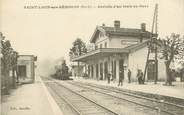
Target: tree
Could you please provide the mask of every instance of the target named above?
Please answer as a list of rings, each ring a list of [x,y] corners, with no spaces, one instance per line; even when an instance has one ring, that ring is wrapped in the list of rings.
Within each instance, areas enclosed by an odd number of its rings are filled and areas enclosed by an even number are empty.
[[[83,54],[87,53],[87,51],[86,44],[79,38],[78,38],[73,42],[73,46],[70,50],[69,55],[71,59],[76,56],[79,56]],[[79,66],[80,64],[78,60],[78,70],[77,75],[78,73],[77,77],[79,74]]]
[[[83,54],[87,53],[87,51],[86,44],[79,38],[77,38],[73,43],[73,45],[71,49],[70,50],[69,55],[71,58],[75,56],[79,56]]]
[[[181,63],[182,67],[180,69],[180,81],[183,82],[184,80],[184,62]]]
[[[1,67],[2,73],[1,73],[3,77],[2,78],[2,87],[4,87],[5,94],[8,94],[8,89],[9,91],[10,85],[9,72],[11,69],[13,74],[12,78],[13,76],[13,80],[12,84],[14,89],[15,87],[15,71],[17,74],[17,63],[18,53],[13,49],[9,40],[6,40],[2,33],[0,33],[1,38],[4,38],[1,41],[1,51],[2,55],[1,62],[2,62]]]
[[[12,68],[11,66],[12,70],[12,74],[13,80],[12,78],[13,82],[13,88],[16,88],[16,83],[15,72],[17,76],[17,82],[19,82],[19,79],[17,69],[18,56],[18,52],[14,51],[13,51],[11,55],[11,64]]]
[[[184,55],[184,38],[182,39],[179,34],[174,34],[173,32],[170,37],[166,37],[166,39],[159,40],[161,44],[160,43],[161,48],[161,52],[162,54],[161,59],[164,59],[165,60],[166,74],[167,76],[166,81],[166,85],[172,85],[172,78],[170,65],[172,61],[173,62],[178,59],[183,59]]]

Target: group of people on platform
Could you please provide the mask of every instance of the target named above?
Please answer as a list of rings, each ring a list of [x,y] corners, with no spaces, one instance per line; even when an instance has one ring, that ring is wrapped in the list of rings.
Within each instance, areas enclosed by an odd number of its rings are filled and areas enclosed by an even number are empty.
[[[170,76],[168,81],[175,81],[177,76],[179,78],[182,80],[180,81],[184,81],[184,69],[183,69],[179,72],[177,72],[173,69],[169,69],[169,74]],[[140,84],[144,84],[144,75],[141,69],[138,69],[137,72],[136,77],[139,85]],[[112,75],[114,74],[106,72],[105,75],[105,79],[107,79],[107,83],[110,84],[111,81],[115,81],[115,76]],[[124,77],[124,71],[121,71],[120,69],[119,74],[120,72],[119,77],[119,79],[118,86],[122,86],[123,85]],[[128,79],[128,83],[131,83],[132,72],[129,68],[128,71],[127,75]],[[103,77],[103,73],[100,73],[100,76],[98,80],[102,80],[104,79]],[[86,72],[83,76],[84,78],[88,78],[89,77],[87,73]]]
[[[136,76],[138,80],[139,85],[140,84],[143,84],[143,73],[141,69],[138,69],[137,75]],[[119,80],[118,86],[122,86],[123,85],[124,77],[124,71],[121,75],[120,73]],[[128,79],[128,83],[131,83],[131,75],[132,73],[130,69],[128,69],[128,74],[127,72]],[[110,84],[111,78],[112,75],[109,73],[107,73],[107,78],[108,84]],[[120,71],[121,74],[122,71]]]

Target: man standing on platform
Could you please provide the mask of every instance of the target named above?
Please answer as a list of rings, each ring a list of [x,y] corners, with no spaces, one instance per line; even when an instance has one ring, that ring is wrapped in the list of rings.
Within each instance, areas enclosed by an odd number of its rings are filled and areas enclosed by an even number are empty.
[[[137,78],[138,78],[138,82],[139,84],[143,84],[143,73],[141,69],[138,69]]]
[[[123,85],[124,75],[123,71],[121,70],[120,69],[120,73],[118,86],[122,85],[121,86]]]
[[[131,83],[131,72],[129,68],[128,71],[128,83]]]
[[[109,73],[107,73],[107,77],[108,83],[109,85],[110,83],[111,74]]]

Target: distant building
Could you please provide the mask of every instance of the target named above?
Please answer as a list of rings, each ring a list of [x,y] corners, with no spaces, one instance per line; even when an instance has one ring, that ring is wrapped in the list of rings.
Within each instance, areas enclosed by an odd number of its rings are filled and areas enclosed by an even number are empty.
[[[148,42],[150,38],[151,33],[146,30],[146,24],[142,22],[140,29],[126,28],[121,28],[120,25],[120,21],[115,20],[117,21],[114,21],[114,27],[108,27],[103,24],[102,26],[97,26],[90,40],[91,43],[95,45],[95,49],[91,51],[89,51],[85,54],[77,57],[72,58],[73,62],[77,61],[81,62],[85,64],[85,67],[83,67],[90,78],[99,79],[106,79],[107,75],[107,73],[111,73],[113,79],[118,80],[119,80],[119,76],[125,75],[124,76],[125,80],[127,80],[127,73],[129,68],[132,72],[132,80],[137,80],[136,76],[138,68],[139,69],[140,69],[144,72],[148,50]],[[148,71],[146,75],[146,80],[151,81],[153,81],[155,76],[156,71],[154,68],[155,64],[154,57],[152,61],[150,58],[148,66]],[[159,68],[158,77],[159,80],[164,80],[166,76],[164,62],[161,60],[159,60],[158,65]],[[152,56],[152,54],[149,55]]]
[[[18,65],[17,63],[18,69],[19,82],[34,82],[35,80],[35,69],[36,65],[35,67],[35,62],[37,59],[38,58],[33,55],[19,55],[18,60]]]

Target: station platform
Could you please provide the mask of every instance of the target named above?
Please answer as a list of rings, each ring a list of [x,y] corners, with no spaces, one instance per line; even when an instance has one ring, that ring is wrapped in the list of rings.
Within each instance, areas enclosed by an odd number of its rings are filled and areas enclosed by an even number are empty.
[[[181,99],[184,99],[184,82],[173,82],[173,86],[168,86],[162,85],[165,83],[163,82],[159,82],[156,84],[153,83],[155,82],[145,82],[145,84],[141,85],[136,82],[129,83],[125,82],[123,82],[123,86],[118,86],[118,82],[116,81],[111,81],[109,85],[107,82],[107,80],[101,80],[89,79],[85,79],[81,77],[71,77],[75,80],[73,81],[78,81],[88,83],[98,84],[100,85],[109,86],[125,89],[133,91],[136,91],[146,93],[160,95],[166,96],[173,97]]]
[[[50,94],[47,90],[42,81],[39,77],[36,77],[35,83],[29,84],[20,85],[17,89],[11,91],[10,95],[8,95],[2,96],[1,107],[1,115],[63,115],[62,111],[61,111],[56,103]]]

